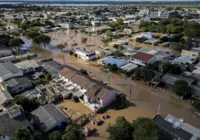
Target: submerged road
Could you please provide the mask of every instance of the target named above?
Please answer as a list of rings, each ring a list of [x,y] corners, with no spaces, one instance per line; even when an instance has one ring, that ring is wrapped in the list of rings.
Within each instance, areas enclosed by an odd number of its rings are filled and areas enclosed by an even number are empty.
[[[199,128],[200,128],[200,119],[199,119],[194,115],[195,110],[191,105],[191,104],[184,100],[182,100],[174,96],[174,95],[157,90],[154,89],[151,91],[149,86],[140,81],[136,81],[125,78],[117,74],[111,73],[110,76],[110,86],[119,90],[127,95],[127,99],[130,103],[130,106],[127,108],[122,110],[118,110],[110,109],[107,111],[111,116],[115,117],[120,115],[124,116],[128,119],[127,120],[131,121],[141,116],[144,117],[148,117],[153,118],[158,112],[162,115],[165,115],[170,114],[175,116],[179,118],[183,118],[185,122],[189,123]],[[64,63],[73,67],[77,69],[84,69],[88,71],[89,75],[95,77],[96,79],[104,81],[104,82],[108,80],[107,75],[108,74],[100,70],[101,69],[90,62],[85,62],[79,59],[73,57],[67,54],[58,55],[58,53],[54,52],[53,53],[53,59],[63,64]],[[133,85],[132,90],[132,96],[130,100],[130,84]],[[64,55],[64,61],[62,56],[62,55]]]

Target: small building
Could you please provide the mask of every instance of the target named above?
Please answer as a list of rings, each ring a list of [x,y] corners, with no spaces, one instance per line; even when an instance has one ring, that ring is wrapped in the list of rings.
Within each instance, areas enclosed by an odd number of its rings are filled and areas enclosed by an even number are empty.
[[[96,58],[101,58],[105,57],[110,56],[114,53],[113,52],[109,50],[101,48],[99,48],[95,51],[96,55]]]
[[[33,120],[35,124],[38,129],[44,132],[48,132],[52,130],[57,127],[61,127],[61,125],[69,122],[69,117],[65,114],[53,104],[47,104],[43,106],[38,106],[40,107],[31,112],[32,120]]]
[[[122,68],[120,69],[127,71],[125,72],[130,72],[137,68],[138,66],[132,63],[129,63],[125,65],[119,68]]]
[[[196,60],[188,56],[181,56],[175,59],[174,60],[175,63],[184,64],[193,64]]]
[[[146,64],[152,64],[156,61],[156,57],[153,55],[146,53],[142,52],[138,52],[136,53],[131,57],[130,62],[131,62],[138,65],[142,66],[146,66]]]
[[[5,106],[8,104],[12,103],[13,99],[13,98],[10,93],[6,90],[0,90],[0,105]]]
[[[7,48],[8,47],[0,46],[0,58],[7,57],[12,55],[12,50]]]
[[[24,73],[29,73],[33,72],[38,71],[40,67],[35,61],[36,60],[25,60],[27,61],[23,61],[15,64],[15,66],[22,70]]]
[[[72,23],[62,23],[60,24],[59,24],[62,28],[67,29],[74,29],[74,27]]]
[[[196,80],[192,78],[178,75],[170,74],[169,73],[165,74],[163,77],[162,75],[161,82],[163,83],[167,86],[172,87],[175,83],[177,80],[183,80],[187,82],[188,84],[188,86],[194,83],[195,83]]]
[[[91,21],[92,26],[100,26],[101,24],[101,22],[99,21]]]
[[[77,55],[77,57],[82,59],[86,61],[90,61],[96,59],[96,55],[94,51],[91,51],[80,48],[76,48],[75,51],[75,52]]]
[[[21,106],[15,105],[13,105],[11,106],[3,111],[3,112],[0,113],[0,132],[1,136],[4,136],[4,138],[6,137],[10,139],[14,134],[17,129],[20,128],[26,130],[32,130],[32,127],[25,115]]]
[[[160,115],[156,115],[153,119],[153,120],[157,125],[159,128],[159,138],[163,140],[195,140],[199,140],[200,138],[200,130],[197,128],[187,123],[186,124],[182,118],[177,118],[171,115],[166,115],[168,116],[164,117]]]
[[[0,82],[3,82],[4,80],[8,80],[8,79],[20,76],[23,76],[23,71],[19,69],[13,64],[10,62],[3,62],[5,63],[0,63]]]
[[[187,56],[192,58],[193,59],[197,59],[199,57],[199,53],[192,51],[186,50],[182,50],[181,55],[182,56]]]
[[[23,77],[17,77],[6,80],[3,82],[4,87],[12,94],[16,94],[27,89],[31,88],[32,86],[32,85],[31,81],[27,79],[28,78],[21,76]]]
[[[112,64],[116,64],[119,69],[121,67],[128,63],[126,60],[122,59],[114,58],[115,57],[110,57],[108,58],[103,60],[102,63],[103,65]]]
[[[154,39],[152,38],[156,35],[154,33],[148,32],[142,32],[140,36],[143,37],[147,38],[148,39]]]
[[[58,75],[60,70],[64,68],[64,65],[61,64],[57,62],[52,59],[45,59],[47,60],[43,60],[39,62],[39,64],[46,72],[52,76],[57,76]]]

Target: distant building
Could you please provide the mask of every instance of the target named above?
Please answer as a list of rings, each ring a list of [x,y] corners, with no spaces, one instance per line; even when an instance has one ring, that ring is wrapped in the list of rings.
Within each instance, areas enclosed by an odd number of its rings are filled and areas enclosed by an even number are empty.
[[[154,12],[150,12],[150,18],[169,18],[170,12],[168,11],[152,11]]]
[[[148,39],[154,39],[152,38],[156,35],[154,33],[148,32],[142,32],[140,36],[143,37],[147,38]]]
[[[76,47],[75,52],[77,55],[77,57],[82,59],[86,61],[90,61],[96,59],[96,55],[94,51],[85,50],[81,48],[77,48]]]

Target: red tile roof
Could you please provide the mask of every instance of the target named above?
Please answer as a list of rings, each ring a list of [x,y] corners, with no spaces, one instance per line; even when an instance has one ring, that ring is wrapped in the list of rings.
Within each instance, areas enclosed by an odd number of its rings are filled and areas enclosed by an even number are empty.
[[[153,55],[142,52],[138,52],[132,56],[132,58],[144,61],[144,62],[148,62],[150,60],[154,57]]]
[[[67,68],[63,68],[60,72],[60,74],[68,79],[72,79],[77,73],[72,71],[71,70]]]

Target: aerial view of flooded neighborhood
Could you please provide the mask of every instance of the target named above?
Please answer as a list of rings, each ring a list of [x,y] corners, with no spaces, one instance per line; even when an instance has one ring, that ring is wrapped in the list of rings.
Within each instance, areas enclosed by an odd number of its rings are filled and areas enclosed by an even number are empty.
[[[125,1],[101,1],[87,2],[83,0],[73,2],[65,1],[39,1],[0,1],[0,140],[128,140],[200,140],[200,12],[200,1],[180,1],[160,2],[156,0],[154,2],[142,0],[137,2],[133,0]]]

